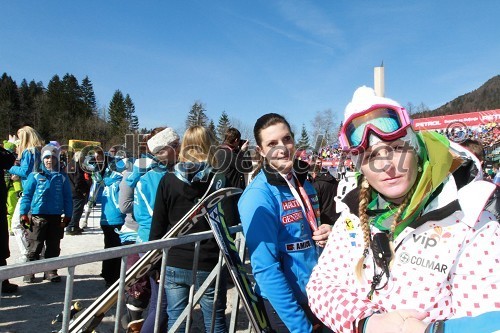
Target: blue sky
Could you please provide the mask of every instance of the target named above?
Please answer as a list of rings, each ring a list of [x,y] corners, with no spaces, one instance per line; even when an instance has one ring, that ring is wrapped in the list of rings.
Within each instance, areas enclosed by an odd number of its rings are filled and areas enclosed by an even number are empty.
[[[201,101],[207,109],[207,114],[216,124],[223,110],[251,129],[256,119],[263,114],[273,112],[284,114],[298,130],[304,122],[308,129],[316,112],[331,109],[339,122],[342,117],[344,108],[359,85],[373,86],[373,68],[385,62],[385,95],[402,103],[425,104],[432,109],[477,88],[493,76],[500,74],[500,29],[498,25],[500,1],[431,0],[411,1],[344,1],[338,0],[294,1],[255,0],[251,1],[135,1],[88,0],[84,1],[3,1],[0,5],[0,73],[7,72],[19,85],[22,79],[42,81],[45,87],[53,75],[73,74],[81,81],[87,74],[91,80],[100,106],[106,106],[117,88],[134,100],[141,127],[171,126],[178,129],[183,128],[187,112],[195,101]]]

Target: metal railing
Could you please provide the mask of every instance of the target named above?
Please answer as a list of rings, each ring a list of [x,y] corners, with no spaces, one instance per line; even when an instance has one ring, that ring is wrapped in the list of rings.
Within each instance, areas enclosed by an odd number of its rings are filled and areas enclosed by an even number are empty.
[[[163,249],[158,298],[158,305],[160,304],[164,295],[165,268],[169,249],[175,246],[191,243],[195,243],[195,256],[193,260],[193,276],[195,276],[199,255],[199,245],[201,241],[213,238],[212,231],[206,231],[169,239],[152,241],[145,243],[129,245],[60,257],[40,260],[32,262],[8,265],[0,267],[0,282],[7,279],[64,268],[68,270],[65,289],[62,332],[67,333],[70,324],[69,316],[73,294],[73,287],[75,275],[75,267],[86,264],[121,257],[121,265],[118,301],[116,307],[116,320],[114,328],[115,333],[120,332],[120,321],[125,305],[125,289],[126,261],[128,255],[147,252],[151,250]],[[198,303],[206,289],[215,281],[215,291],[220,283],[220,277],[224,263],[221,253],[219,253],[219,262],[205,281],[195,293],[194,286],[191,287],[188,305],[177,320],[169,332],[175,332],[179,326],[186,322],[186,332],[190,331],[191,316],[194,308]],[[231,302],[232,308],[229,325],[229,332],[235,332],[239,308],[239,296],[236,292]],[[232,234],[236,234],[235,241],[243,262],[245,258],[245,243],[241,231],[241,225],[229,228]],[[155,332],[159,332],[159,320],[161,307],[157,306]],[[216,291],[214,301],[215,305],[218,296]],[[245,331],[250,331],[250,324]],[[212,332],[213,328],[207,328]]]

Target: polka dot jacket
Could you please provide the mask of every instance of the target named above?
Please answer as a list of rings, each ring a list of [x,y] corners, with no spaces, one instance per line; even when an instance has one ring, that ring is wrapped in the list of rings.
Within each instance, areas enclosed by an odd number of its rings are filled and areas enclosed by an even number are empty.
[[[366,259],[361,283],[355,276],[355,265],[362,256],[364,247],[363,237],[358,217],[345,210],[333,228],[326,246],[309,280],[307,291],[310,307],[317,317],[336,332],[355,332],[356,326],[360,320],[376,312],[389,312],[401,309],[414,309],[428,313],[427,322],[455,317],[472,316],[500,309],[500,273],[498,269],[500,260],[500,225],[491,213],[483,211],[484,204],[492,191],[491,184],[481,181],[474,182],[457,191],[454,181],[447,181],[441,193],[427,206],[420,218],[426,221],[415,229],[408,227],[395,239],[396,252],[391,266],[389,279],[383,276],[371,300],[367,297],[375,274],[381,273],[381,269],[374,264],[373,255],[371,249]],[[458,208],[449,214],[443,213],[455,201]],[[380,231],[371,226],[372,235]]]

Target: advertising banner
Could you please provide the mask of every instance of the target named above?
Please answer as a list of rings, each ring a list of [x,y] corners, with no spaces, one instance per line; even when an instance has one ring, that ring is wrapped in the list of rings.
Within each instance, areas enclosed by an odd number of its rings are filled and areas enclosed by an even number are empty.
[[[484,126],[497,126],[500,122],[500,108],[495,110],[483,111],[466,113],[433,117],[414,119],[413,124],[413,128],[416,130],[425,130],[446,129],[450,127],[459,126],[475,127]]]

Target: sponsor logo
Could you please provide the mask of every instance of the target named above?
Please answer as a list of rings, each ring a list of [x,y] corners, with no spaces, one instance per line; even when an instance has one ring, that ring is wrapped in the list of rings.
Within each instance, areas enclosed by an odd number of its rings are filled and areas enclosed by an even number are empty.
[[[298,211],[284,216],[282,216],[282,224],[286,225],[287,224],[295,222],[300,220],[303,219],[303,215],[302,211]]]
[[[420,127],[435,126],[440,126],[441,124],[442,123],[438,120],[434,121],[421,121],[416,124],[416,127]]]
[[[447,265],[431,260],[422,257],[416,256],[412,256],[406,252],[402,252],[399,257],[399,261],[403,264],[410,264],[415,266],[419,266],[424,268],[436,271],[442,273],[446,274],[447,269],[448,269]]]
[[[301,207],[300,206],[300,205],[295,198],[291,200],[282,202],[282,209],[285,210],[289,210],[293,209]]]
[[[350,217],[346,217],[344,221],[347,230],[354,230],[354,225],[352,219]]]
[[[286,247],[287,252],[291,252],[304,250],[312,247],[311,242],[308,240],[306,240],[306,241],[294,243],[289,243],[285,245]]]
[[[318,196],[316,195],[310,195],[309,198],[311,202],[312,205],[318,204],[319,202]]]
[[[446,243],[446,239],[451,237],[451,233],[449,232],[444,232],[443,234],[443,230],[441,226],[436,226],[432,229],[433,233],[428,236],[426,234],[422,235],[417,235],[413,234],[412,237],[414,242],[423,245],[425,250],[429,247],[434,247],[439,244],[437,243],[441,241],[442,241]]]
[[[416,236],[418,235],[413,234],[413,239],[415,243],[418,243],[424,245],[424,249],[426,249],[428,247],[434,247],[438,244],[438,240],[434,237],[428,237],[421,235]]]

